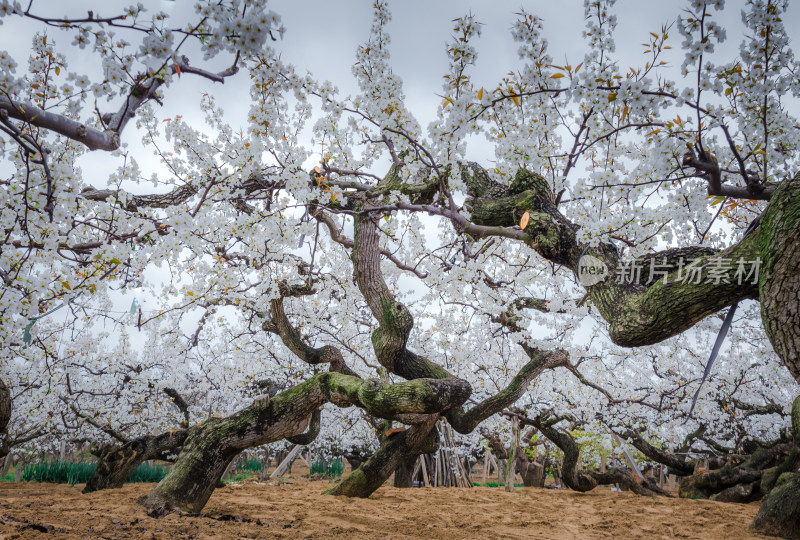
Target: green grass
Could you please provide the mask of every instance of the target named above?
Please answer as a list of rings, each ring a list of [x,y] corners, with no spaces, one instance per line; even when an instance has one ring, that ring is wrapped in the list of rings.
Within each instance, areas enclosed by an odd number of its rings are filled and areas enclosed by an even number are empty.
[[[22,481],[28,481],[58,483],[73,485],[86,482],[94,475],[97,466],[95,462],[45,461],[27,465],[24,469],[22,475]],[[134,470],[126,481],[130,483],[149,482],[158,482],[166,476],[169,468],[159,465],[151,465],[147,463],[143,463]],[[12,474],[11,480],[15,479]]]
[[[160,482],[167,474],[170,468],[160,465],[152,465],[147,463],[143,463],[136,468],[127,479],[126,482],[131,483],[153,483]]]
[[[96,467],[96,463],[88,462],[50,461],[45,461],[27,465],[24,469],[22,475],[22,480],[27,482],[31,481],[57,483],[74,485],[78,483],[84,483],[95,474]]]
[[[14,482],[15,480],[15,473],[13,472],[8,472],[1,479],[0,477],[0,482]]]
[[[473,485],[476,486],[481,487],[479,486],[488,487],[504,487],[506,483],[491,482],[487,482],[483,484],[477,482],[473,482]],[[516,483],[515,482],[514,487],[524,487],[524,484],[520,483]]]
[[[236,467],[236,471],[261,472],[263,471],[263,463],[259,460],[255,458],[249,458],[241,461]]]
[[[248,472],[239,473],[232,476],[228,475],[223,479],[223,482],[228,483],[238,483],[248,479],[252,474]]]
[[[341,477],[344,470],[344,465],[341,458],[335,458],[329,465],[324,461],[314,461],[311,466],[310,473],[312,475],[322,475],[334,477]]]

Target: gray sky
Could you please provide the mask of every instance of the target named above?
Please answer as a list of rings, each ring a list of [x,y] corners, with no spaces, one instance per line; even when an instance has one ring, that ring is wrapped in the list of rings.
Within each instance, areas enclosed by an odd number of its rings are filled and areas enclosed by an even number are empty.
[[[508,71],[520,66],[510,32],[516,13],[522,8],[543,18],[552,56],[557,64],[580,63],[584,53],[582,0],[487,1],[483,0],[388,0],[394,17],[389,28],[392,38],[392,65],[405,83],[408,107],[424,127],[434,118],[446,66],[445,43],[450,35],[454,19],[470,12],[483,24],[483,34],[478,42],[479,58],[474,72],[476,84],[492,89]],[[372,11],[372,0],[273,0],[268,6],[281,15],[287,31],[283,39],[272,45],[302,71],[309,70],[319,78],[331,80],[345,94],[355,92],[355,86],[350,71],[356,47],[368,37]],[[648,40],[648,33],[674,21],[688,3],[678,1],[620,0],[614,9],[618,16],[617,49],[623,65],[644,63],[642,43]],[[242,73],[222,86],[196,77],[185,77],[167,90],[161,115],[167,117],[179,114],[191,118],[203,92],[211,92],[225,111],[227,121],[236,129],[245,126],[249,102],[247,77]],[[101,3],[91,0],[73,0],[67,3],[40,0],[34,4],[34,12],[41,14],[83,16],[89,8],[102,15],[110,15],[131,2],[114,0]],[[32,32],[37,26],[31,22],[6,19],[0,34],[0,49],[11,51],[23,70]],[[741,39],[740,11],[744,1],[728,1],[724,13],[715,16],[728,30],[727,59],[737,50]],[[166,8],[181,21],[193,17],[192,2],[188,0],[147,0],[143,3],[151,13]],[[117,162],[101,152],[95,152],[81,160],[86,173],[103,185],[105,174]],[[67,55],[71,66],[90,75],[99,73],[99,67],[88,48],[82,51],[74,49]],[[122,136],[148,173],[158,170],[147,165],[149,151],[142,152],[135,133],[130,131]],[[786,27],[790,33],[800,33],[800,3],[794,2],[787,14]],[[681,66],[680,34],[674,28],[671,33],[672,55],[666,58],[673,66]],[[200,55],[188,54],[195,65],[221,71],[230,58],[215,58],[209,66]],[[473,148],[469,158],[481,162],[491,158],[491,149],[485,144]],[[61,45],[67,45],[73,39],[50,27],[47,32]],[[677,67],[673,79],[680,79]]]

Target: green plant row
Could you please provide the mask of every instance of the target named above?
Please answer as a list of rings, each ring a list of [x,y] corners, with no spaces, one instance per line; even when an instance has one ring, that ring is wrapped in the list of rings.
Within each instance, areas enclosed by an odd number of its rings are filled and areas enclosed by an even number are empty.
[[[324,461],[316,461],[312,462],[310,472],[311,475],[322,475],[334,477],[341,477],[344,471],[344,465],[341,458],[335,458],[329,465]]]
[[[47,460],[27,465],[24,469],[22,475],[22,481],[60,483],[73,485],[86,482],[94,475],[97,466],[95,462],[51,461]],[[138,466],[125,481],[130,483],[151,482],[158,482],[166,476],[169,468],[162,466],[145,463]]]
[[[236,471],[240,471],[259,472],[263,471],[263,463],[259,460],[255,458],[249,458],[241,461],[236,467]]]
[[[482,484],[477,482],[473,482],[473,485],[476,486],[481,487],[479,486],[488,487],[504,487],[506,483],[499,482],[501,483],[491,481],[484,484]],[[521,483],[515,483],[514,486],[517,487],[522,487],[525,485]]]

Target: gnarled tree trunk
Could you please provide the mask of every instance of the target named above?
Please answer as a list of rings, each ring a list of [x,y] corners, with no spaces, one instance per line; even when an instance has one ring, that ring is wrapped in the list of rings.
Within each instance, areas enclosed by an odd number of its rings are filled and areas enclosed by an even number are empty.
[[[759,276],[759,297],[764,328],[776,352],[794,376],[800,382],[800,174],[793,178],[783,181],[776,190],[769,204],[760,218],[762,267]]]
[[[409,488],[413,487],[413,475],[418,458],[418,456],[416,456],[402,461],[395,471],[394,474],[394,487],[401,488]]]
[[[303,432],[320,406],[329,401],[340,406],[357,405],[377,417],[435,417],[442,411],[464,402],[470,396],[471,388],[457,379],[440,380],[423,379],[391,384],[375,379],[365,380],[341,373],[327,372],[318,374],[270,399],[258,399],[250,406],[226,418],[214,418],[191,428],[184,444],[170,472],[150,493],[138,500],[153,512],[159,513],[177,509],[198,512],[202,510],[232,459],[243,450],[285,438],[293,438]],[[384,473],[384,462],[391,462],[393,467],[398,465],[380,451],[358,470],[379,468]],[[406,440],[408,432],[413,434],[408,440],[409,449],[419,442],[419,431],[416,426],[403,434],[399,441]],[[393,472],[393,468],[383,477],[383,481]]]
[[[121,488],[127,479],[139,465],[150,459],[165,459],[172,454],[176,454],[183,445],[188,435],[188,429],[179,429],[155,436],[151,435],[140,437],[118,447],[107,447],[97,452],[98,458],[96,473],[88,480],[83,492],[88,493],[104,489]]]

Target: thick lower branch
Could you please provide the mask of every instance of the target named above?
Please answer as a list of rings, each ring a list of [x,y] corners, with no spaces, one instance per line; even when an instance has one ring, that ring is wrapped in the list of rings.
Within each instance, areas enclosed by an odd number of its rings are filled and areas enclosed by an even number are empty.
[[[435,426],[438,416],[432,415],[425,423],[413,426],[409,429],[392,435],[388,440],[381,445],[380,449],[358,468],[327,492],[334,495],[342,495],[350,497],[367,497],[380,487],[400,465],[413,459],[422,454],[434,452],[438,447],[439,437]]]
[[[155,436],[151,435],[143,436],[116,447],[106,447],[96,452],[98,459],[96,472],[88,481],[83,492],[88,493],[104,489],[113,489],[120,488],[137,467],[146,461],[153,459],[165,459],[172,455],[176,455],[186,440],[189,433],[187,429],[179,429]]]
[[[198,513],[204,506],[231,460],[243,450],[285,438],[293,438],[303,433],[314,413],[327,401],[342,406],[355,405],[364,408],[370,415],[388,418],[406,414],[428,414],[435,420],[439,413],[464,402],[471,391],[467,383],[457,380],[422,379],[394,384],[378,380],[367,380],[332,372],[318,374],[290,389],[269,398],[258,399],[250,406],[226,418],[214,418],[191,428],[174,465],[168,474],[149,495],[139,501],[156,513],[176,509],[187,509]],[[430,424],[430,420],[412,428],[408,432],[419,433],[422,426]]]

